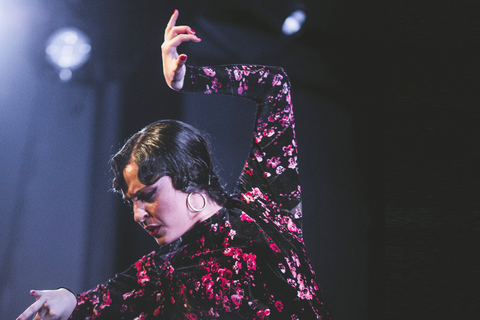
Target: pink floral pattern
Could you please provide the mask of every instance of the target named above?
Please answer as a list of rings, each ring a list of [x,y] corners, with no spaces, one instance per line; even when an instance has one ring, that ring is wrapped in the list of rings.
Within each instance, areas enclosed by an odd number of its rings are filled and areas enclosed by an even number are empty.
[[[298,177],[297,148],[295,137],[295,125],[288,77],[281,68],[237,65],[199,68],[188,67],[183,91],[240,96],[258,102],[257,115],[250,154],[234,191],[226,206],[212,217],[196,226],[176,241],[142,258],[129,269],[94,289],[78,295],[78,305],[70,319],[241,319],[331,319],[305,250],[301,228],[301,194]]]

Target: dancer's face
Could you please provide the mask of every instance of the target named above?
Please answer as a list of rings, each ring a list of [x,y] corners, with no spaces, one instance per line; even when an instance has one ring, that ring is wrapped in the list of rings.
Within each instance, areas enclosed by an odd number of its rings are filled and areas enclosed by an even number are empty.
[[[138,178],[138,165],[134,163],[129,163],[123,171],[123,174],[127,187],[125,198],[131,201],[133,206],[134,219],[151,235],[156,239],[159,244],[167,244],[177,239],[194,226],[197,220],[195,214],[187,208],[187,194],[173,187],[172,180],[168,175],[161,178],[153,184],[148,186],[140,182]]]

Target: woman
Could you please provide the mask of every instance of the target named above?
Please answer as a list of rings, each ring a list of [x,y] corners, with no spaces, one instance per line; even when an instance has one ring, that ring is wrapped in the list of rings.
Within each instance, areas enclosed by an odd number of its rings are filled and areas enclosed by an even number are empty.
[[[258,103],[254,134],[250,154],[232,195],[228,196],[224,193],[212,168],[208,146],[196,129],[177,121],[161,121],[153,123],[134,135],[112,159],[112,167],[115,173],[114,186],[133,206],[135,220],[162,245],[157,251],[145,256],[127,270],[94,289],[75,296],[66,289],[32,292],[37,300],[18,319],[25,319],[38,312],[36,319],[172,319],[330,319],[305,250],[300,225],[302,214],[297,164],[295,130],[288,77],[281,68],[246,66],[230,66],[197,68],[185,66],[187,55],[177,53],[177,46],[186,41],[201,41],[189,26],[175,26],[179,11],[175,11],[166,27],[165,40],[162,46],[164,73],[167,84],[176,91],[226,94],[250,99]]]

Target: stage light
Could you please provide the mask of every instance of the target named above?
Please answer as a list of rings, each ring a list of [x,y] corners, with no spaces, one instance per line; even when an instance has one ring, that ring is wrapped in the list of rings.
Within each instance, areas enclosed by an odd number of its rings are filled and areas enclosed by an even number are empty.
[[[58,69],[60,79],[63,81],[69,81],[72,77],[72,72],[86,63],[90,57],[91,49],[90,39],[81,31],[75,28],[62,28],[53,33],[48,39],[45,51],[49,62]]]
[[[292,13],[292,14],[286,18],[282,26],[282,31],[285,35],[289,36],[294,34],[301,30],[302,27],[306,19],[306,13],[302,10],[297,10],[293,12]]]

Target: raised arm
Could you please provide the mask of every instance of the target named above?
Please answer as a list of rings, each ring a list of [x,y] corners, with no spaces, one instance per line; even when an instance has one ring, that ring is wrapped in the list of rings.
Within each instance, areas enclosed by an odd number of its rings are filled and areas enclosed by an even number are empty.
[[[244,169],[235,189],[233,197],[251,206],[255,206],[265,214],[265,207],[268,206],[268,218],[280,227],[284,227],[290,231],[300,232],[301,220],[301,192],[299,182],[297,160],[297,146],[295,132],[295,125],[290,92],[290,83],[287,75],[281,68],[275,67],[244,65],[208,67],[197,68],[187,66],[183,92],[200,92],[206,94],[223,94],[245,98],[257,102],[257,110],[253,133],[251,148]]]
[[[239,65],[208,67],[197,68],[185,65],[186,56],[177,52],[178,46],[185,41],[199,41],[198,37],[194,36],[190,27],[174,27],[179,12],[175,12],[167,27],[165,41],[162,46],[165,76],[167,84],[174,89],[183,92],[194,92],[208,94],[222,94],[241,97],[257,102],[257,109],[251,149],[233,197],[250,205],[255,202],[260,206],[267,206],[267,201],[272,210],[268,218],[280,227],[296,232],[301,233],[301,194],[298,175],[297,160],[297,147],[295,133],[295,125],[291,100],[289,77],[281,68],[249,65]]]

